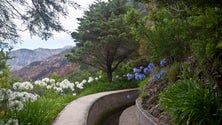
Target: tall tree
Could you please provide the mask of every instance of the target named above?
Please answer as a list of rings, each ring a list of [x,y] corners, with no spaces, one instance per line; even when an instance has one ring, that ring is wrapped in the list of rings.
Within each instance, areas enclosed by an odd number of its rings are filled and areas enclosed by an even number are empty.
[[[42,38],[43,39],[47,39],[53,35],[51,31],[66,31],[63,27],[60,22],[60,17],[63,16],[67,16],[68,14],[68,6],[72,6],[72,7],[76,8],[79,6],[72,0],[0,0],[0,87],[5,87],[6,85],[8,74],[6,63],[7,59],[9,59],[8,55],[10,51],[11,46],[10,43],[17,43],[19,36],[18,31],[29,31],[31,35],[35,35]]]
[[[138,46],[138,42],[136,41],[134,36],[131,31],[131,27],[128,22],[124,18],[127,11],[130,8],[125,0],[109,0],[107,3],[105,2],[98,1],[94,4],[90,6],[89,11],[86,11],[84,17],[79,19],[80,25],[77,30],[77,32],[72,32],[72,36],[77,44],[77,48],[73,49],[73,51],[68,55],[67,55],[70,61],[75,61],[89,65],[97,68],[107,73],[108,82],[112,82],[112,74],[122,62],[129,58],[132,53],[136,50]]]
[[[18,0],[0,0],[0,41],[2,42],[7,40],[12,41],[16,41],[16,40],[19,36],[17,32],[20,30],[29,30],[31,35],[36,35],[44,39],[47,39],[52,36],[52,31],[65,31],[65,30],[61,24],[59,18],[61,16],[67,16],[68,12],[67,6],[70,5],[76,8],[78,5],[72,0]],[[21,24],[22,22],[23,28],[17,26],[19,21]]]

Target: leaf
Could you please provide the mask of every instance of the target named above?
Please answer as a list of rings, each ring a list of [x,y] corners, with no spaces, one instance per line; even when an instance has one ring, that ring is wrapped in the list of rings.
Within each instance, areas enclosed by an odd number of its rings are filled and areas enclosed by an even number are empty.
[[[222,49],[222,41],[218,43],[216,47],[218,49]]]

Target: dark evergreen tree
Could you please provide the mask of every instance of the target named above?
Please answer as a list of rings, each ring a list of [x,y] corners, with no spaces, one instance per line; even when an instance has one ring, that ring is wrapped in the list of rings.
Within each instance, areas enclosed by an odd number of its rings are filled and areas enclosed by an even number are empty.
[[[72,61],[77,61],[97,68],[107,73],[108,82],[112,82],[112,74],[122,62],[129,58],[131,54],[137,50],[138,45],[132,32],[131,31],[131,27],[128,22],[124,19],[126,13],[130,8],[127,3],[127,1],[121,0],[111,0],[113,1],[104,2],[98,1],[94,4],[90,6],[89,11],[86,11],[84,17],[79,19],[80,25],[77,30],[77,31],[72,33],[72,36],[77,44],[77,48],[75,48],[67,57]]]

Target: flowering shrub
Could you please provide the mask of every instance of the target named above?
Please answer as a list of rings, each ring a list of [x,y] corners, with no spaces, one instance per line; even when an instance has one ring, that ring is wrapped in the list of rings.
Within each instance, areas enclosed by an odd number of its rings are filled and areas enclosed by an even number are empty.
[[[132,80],[134,76],[135,80],[140,81],[141,81],[145,79],[147,75],[151,74],[156,68],[154,64],[153,63],[149,63],[147,67],[140,66],[139,68],[133,68],[133,73],[135,74],[128,73],[126,76],[128,80]],[[162,79],[162,76],[167,73],[166,72],[165,70],[161,70],[158,74],[154,74],[152,78],[153,81],[156,81]],[[162,67],[166,66],[166,62],[165,59],[164,59],[160,61],[160,66],[162,69]]]
[[[33,87],[32,83],[28,82],[22,82],[24,83],[17,82],[13,84],[13,89],[19,91],[26,91],[34,89],[33,88]]]
[[[19,125],[18,121],[19,120],[15,119],[10,118],[5,125]]]
[[[23,109],[23,104],[28,101],[32,102],[36,101],[39,97],[39,95],[26,92],[19,92],[13,91],[9,89],[1,88],[0,91],[0,103],[1,105],[5,105],[8,109],[12,110],[16,109],[15,110],[19,111]],[[1,103],[2,102],[4,103]]]
[[[43,96],[47,98],[52,97],[63,96],[67,94],[75,96],[78,90],[84,89],[84,86],[100,79],[102,77],[100,76],[95,78],[91,77],[90,77],[86,80],[82,80],[81,82],[75,81],[77,82],[73,83],[66,79],[60,82],[56,82],[56,80],[48,78],[46,78],[32,82],[24,81],[26,82],[17,82],[13,84],[11,89],[1,88],[0,88],[0,117],[5,117],[1,115],[8,114],[10,114],[6,112],[17,112],[23,110],[25,102],[34,102]],[[8,117],[4,120],[6,120],[5,122],[3,121],[4,124],[9,125],[18,125],[19,121],[16,119],[14,119],[17,116],[13,116],[13,119]],[[0,123],[2,122],[0,118]],[[7,108],[2,108],[2,107],[6,107]],[[3,112],[5,113],[1,114]]]

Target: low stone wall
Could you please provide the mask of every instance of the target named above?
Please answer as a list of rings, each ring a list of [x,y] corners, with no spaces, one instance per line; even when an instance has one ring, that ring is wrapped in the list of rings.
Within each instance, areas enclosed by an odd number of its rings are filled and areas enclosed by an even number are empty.
[[[156,118],[146,111],[142,109],[142,105],[141,104],[140,99],[136,99],[136,106],[137,110],[136,111],[138,122],[139,122],[138,125],[163,125],[165,124],[161,124],[155,121]]]
[[[115,111],[123,107],[129,106],[135,104],[135,101],[138,97],[139,93],[138,89],[128,89],[130,90],[125,90],[117,92],[118,93],[114,93],[107,95],[106,95],[96,100],[95,101],[90,108],[88,114],[87,121],[87,125],[98,125],[102,118],[103,119],[108,114],[113,111]]]

